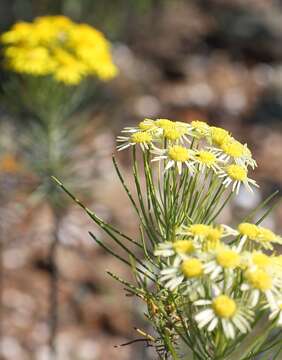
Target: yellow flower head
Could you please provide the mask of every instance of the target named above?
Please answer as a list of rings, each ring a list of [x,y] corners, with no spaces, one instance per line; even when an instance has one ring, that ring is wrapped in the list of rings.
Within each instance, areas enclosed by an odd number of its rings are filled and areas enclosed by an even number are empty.
[[[184,134],[183,129],[179,128],[178,128],[175,126],[170,128],[168,127],[164,129],[164,137],[169,140],[174,141],[180,139],[183,134]]]
[[[268,267],[271,266],[272,262],[272,258],[269,256],[261,252],[255,252],[253,253],[252,254],[252,260],[253,264],[257,266],[258,267],[263,269]]]
[[[181,270],[185,277],[189,278],[200,277],[203,273],[203,266],[201,261],[197,259],[193,258],[192,259],[188,259],[183,261],[181,265]]]
[[[260,227],[258,227],[258,237],[260,241],[265,242],[275,242],[276,238],[276,235],[270,230],[266,228]]]
[[[145,131],[150,130],[156,127],[155,126],[154,120],[149,119],[145,119],[139,123],[138,126],[140,130]]]
[[[257,225],[249,223],[242,223],[238,225],[238,230],[241,236],[246,236],[251,239],[256,239],[258,235],[259,229]]]
[[[208,225],[202,224],[194,224],[190,226],[189,227],[189,232],[190,232],[195,236],[207,236],[209,233],[211,229],[212,228]]]
[[[210,135],[213,143],[219,146],[223,144],[223,143],[231,139],[229,132],[222,128],[213,126],[211,127],[210,128]]]
[[[168,148],[168,155],[169,159],[175,161],[180,162],[184,162],[189,160],[190,158],[189,150],[186,148],[180,145],[175,145]]]
[[[246,278],[250,285],[259,290],[264,291],[270,290],[272,287],[272,279],[270,275],[268,273],[261,269],[257,269],[259,270],[250,271],[249,269],[246,273]]]
[[[217,252],[216,259],[217,263],[224,268],[234,268],[239,266],[240,264],[240,257],[238,253],[233,250],[229,249],[222,249]]]
[[[242,166],[234,164],[232,164],[226,167],[226,172],[231,179],[235,181],[245,181],[247,178],[247,173],[248,175],[246,168]]]
[[[197,157],[198,161],[207,166],[211,166],[216,164],[217,163],[217,159],[215,155],[209,151],[201,150],[197,153]]]
[[[209,251],[217,248],[220,246],[220,242],[223,231],[224,230],[220,227],[215,227],[217,228],[210,227],[206,235],[206,236],[203,248],[204,250]]]
[[[131,136],[131,142],[134,143],[139,143],[137,144],[144,143],[150,143],[152,141],[152,137],[148,132],[144,132],[140,131],[140,132],[133,133]]]
[[[169,129],[173,127],[174,127],[174,122],[170,120],[166,119],[159,119],[155,121],[156,126],[157,126],[163,129]]]
[[[212,307],[216,315],[221,318],[229,319],[233,317],[235,315],[237,308],[235,301],[231,298],[225,295],[220,295],[214,299],[212,303]]]
[[[88,76],[93,75],[102,80],[108,80],[117,75],[117,69],[112,60],[110,52],[110,45],[102,33],[88,25],[84,24],[77,24],[73,22],[65,16],[43,16],[35,19],[32,23],[20,22],[15,24],[12,29],[1,36],[1,41],[4,45],[4,60],[6,65],[11,71],[28,74],[34,76],[41,76],[52,75],[54,79],[67,85],[75,85],[79,83]]]
[[[32,31],[32,24],[25,22],[18,22],[13,26],[11,30],[4,33],[1,37],[1,42],[4,44],[13,44],[21,42],[31,35]]]
[[[192,128],[195,130],[197,134],[200,138],[206,136],[208,133],[210,128],[208,124],[206,122],[197,120],[195,120],[191,122]]]
[[[226,141],[223,141],[220,146],[224,153],[234,158],[239,158],[245,155],[246,155],[246,150],[244,146],[240,142],[233,139],[226,138]]]
[[[192,253],[195,249],[192,240],[178,240],[173,243],[173,248],[176,253],[182,253],[187,254]]]

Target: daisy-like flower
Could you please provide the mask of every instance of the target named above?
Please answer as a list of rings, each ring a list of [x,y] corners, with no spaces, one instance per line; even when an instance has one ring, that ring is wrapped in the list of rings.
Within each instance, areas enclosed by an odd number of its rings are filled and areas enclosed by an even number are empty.
[[[228,131],[222,128],[213,126],[210,128],[208,139],[208,142],[217,146],[220,146],[225,142],[231,138],[231,136]]]
[[[195,159],[196,161],[199,165],[199,170],[202,171],[206,169],[206,168],[210,169],[210,168],[216,173],[220,172],[221,170],[219,163],[223,161],[211,150],[197,150],[195,154]]]
[[[282,326],[282,297],[281,300],[276,301],[275,305],[276,306],[272,307],[271,312],[269,318],[270,321],[276,320],[277,322],[276,321],[277,326]]]
[[[190,144],[190,140],[187,135],[189,135],[189,129],[187,125],[188,124],[177,122],[176,122],[171,125],[167,126],[163,128],[163,137],[168,140],[172,142],[174,142],[179,141],[183,143],[185,141]]]
[[[258,229],[258,233],[257,237],[255,241],[259,242],[262,246],[263,247],[266,249],[272,250],[273,248],[272,243],[282,244],[282,238],[279,236],[278,236],[273,232],[269,229],[262,227],[259,226]]]
[[[126,127],[121,131],[124,133],[133,133],[142,131],[144,132],[149,131],[147,132],[152,132],[152,131],[157,129],[157,127],[154,120],[147,118],[146,118],[137,125],[139,126],[131,127]]]
[[[269,270],[274,264],[273,259],[274,258],[260,251],[255,251],[253,252],[246,252],[242,254],[242,266],[247,268],[251,270],[261,269],[264,270]]]
[[[206,122],[197,120],[195,120],[191,122],[191,127],[193,135],[198,139],[205,138],[209,135],[210,127]]]
[[[241,143],[230,136],[228,137],[227,137],[221,142],[219,152],[223,154],[223,159],[228,161],[232,160],[237,164],[241,166],[250,166],[254,169],[257,165],[256,162],[252,157],[251,151],[248,148],[246,144],[241,144]]]
[[[155,125],[160,128],[165,129],[170,127],[174,125],[175,122],[168,119],[158,119],[156,120],[155,121]]]
[[[146,131],[150,131],[154,136],[154,137],[158,139],[163,138],[172,142],[179,142],[183,143],[185,141],[190,143],[188,136],[190,134],[190,130],[189,125],[183,122],[176,121],[172,121],[168,119],[158,119],[154,121],[149,119],[145,119],[144,121],[139,124],[139,129]]]
[[[194,155],[194,151],[186,148],[186,147],[179,145],[173,145],[168,147],[168,149],[158,149],[155,146],[151,152],[156,155],[157,155],[152,161],[168,160],[166,165],[165,170],[166,171],[173,167],[177,168],[179,174],[181,174],[183,165],[187,167],[191,173],[194,173],[194,166],[195,162]]]
[[[209,260],[205,263],[204,268],[204,272],[209,275],[212,280],[216,279],[218,276],[224,272],[228,276],[232,276],[234,269],[239,267],[241,262],[240,255],[236,249],[233,249],[227,246],[220,246],[209,254]]]
[[[177,233],[180,235],[184,235],[193,237],[194,239],[195,246],[201,247],[205,251],[209,251],[209,250],[217,248],[220,244],[221,239],[227,236],[233,235],[234,231],[227,226],[215,226],[203,224],[194,224],[187,226],[183,225],[178,229]]]
[[[202,261],[197,258],[190,257],[183,259],[180,257],[176,257],[174,261],[172,266],[165,269],[161,270],[160,275],[160,281],[164,282],[166,287],[172,291],[176,289],[181,284],[185,286],[184,293],[189,295],[195,299],[196,294],[203,294],[203,286],[202,277],[204,274],[203,269],[203,265]]]
[[[252,188],[251,188],[250,184],[254,186],[258,187],[258,185],[255,180],[248,178],[248,172],[246,167],[236,164],[231,164],[226,166],[219,176],[220,178],[224,178],[223,183],[224,186],[227,187],[232,184],[232,191],[238,194],[240,189],[241,184],[243,183],[247,189],[251,192],[253,192]]]
[[[195,251],[195,247],[192,240],[177,240],[173,242],[170,242],[160,243],[154,253],[155,256],[169,257],[172,256],[177,255],[181,257],[186,257]]]
[[[195,320],[197,321],[199,329],[207,327],[208,332],[212,332],[216,327],[221,326],[223,330],[225,337],[229,339],[234,339],[238,330],[241,333],[246,333],[251,330],[250,322],[254,321],[253,320],[253,312],[244,304],[238,301],[236,301],[231,297],[224,294],[220,294],[211,300],[209,299],[199,300],[194,303],[195,306],[208,306],[207,308],[201,311],[195,315]]]
[[[117,147],[118,151],[124,150],[125,149],[131,146],[138,144],[140,145],[143,151],[148,150],[149,146],[152,142],[153,138],[151,134],[147,132],[143,131],[133,132],[129,137],[121,136],[117,137],[117,142],[122,142],[122,144]]]
[[[263,295],[267,301],[270,307],[275,306],[275,296],[281,295],[282,283],[282,278],[279,277],[273,274],[268,271],[258,268],[259,269],[249,269],[245,271],[245,282],[242,284],[241,289],[243,291],[248,291],[249,299],[249,303],[251,307],[255,307],[258,303],[261,295]]]
[[[238,232],[237,234],[242,236],[240,240],[239,248],[240,246],[241,250],[247,241],[255,242],[259,245],[265,249],[272,250],[273,248],[272,242],[273,243],[282,244],[282,239],[281,237],[277,235],[269,229],[249,223],[245,222],[247,223],[243,223],[239,224],[238,228]]]

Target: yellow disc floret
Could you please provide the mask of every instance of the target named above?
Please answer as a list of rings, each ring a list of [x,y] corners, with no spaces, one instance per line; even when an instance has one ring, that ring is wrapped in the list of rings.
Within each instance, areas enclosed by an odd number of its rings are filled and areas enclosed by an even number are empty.
[[[275,242],[276,238],[276,235],[270,230],[266,228],[260,227],[258,229],[258,237],[260,241],[265,242]]]
[[[178,145],[173,145],[175,146],[171,146],[168,150],[168,155],[169,159],[175,161],[180,162],[184,162],[189,160],[190,158],[189,150],[186,148],[182,146]]]
[[[164,128],[164,137],[169,140],[174,141],[180,139],[182,135],[183,136],[185,132],[183,128],[175,126],[170,126],[172,127],[168,127]]]
[[[272,263],[271,257],[263,253],[259,252],[254,252],[252,255],[252,261],[254,264],[255,265],[260,268],[264,268],[269,267]]]
[[[245,148],[239,141],[233,140],[228,139],[227,141],[223,141],[221,145],[220,146],[223,151],[228,155],[235,158],[239,158],[245,155],[246,154],[245,149]]]
[[[219,146],[231,139],[230,138],[229,132],[222,128],[213,126],[211,127],[210,128],[210,135],[213,143]]]
[[[247,171],[245,167],[239,165],[233,164],[230,165],[226,167],[226,172],[231,179],[235,181],[245,181],[247,178]]]
[[[200,137],[203,137],[207,135],[209,131],[209,126],[206,122],[197,120],[193,121],[192,120],[191,124],[193,128]]]
[[[233,250],[229,249],[225,249],[218,251],[216,258],[217,263],[222,267],[225,268],[234,268],[240,265],[240,257],[238,253]]]
[[[220,295],[214,299],[212,303],[212,307],[216,315],[221,318],[228,319],[232,318],[235,315],[237,308],[235,301],[231,298],[225,295]]]
[[[211,228],[209,225],[201,224],[194,224],[189,227],[189,232],[190,232],[195,236],[206,236],[208,235]]]
[[[208,251],[217,249],[220,245],[221,235],[222,237],[223,230],[221,227],[213,228],[214,227],[209,227],[209,229],[206,235],[204,244],[203,245],[203,250]]]
[[[152,141],[152,137],[148,132],[144,132],[140,131],[142,132],[137,132],[132,134],[131,137],[131,142],[134,143],[150,143]]]
[[[159,119],[155,121],[156,126],[157,126],[163,129],[168,129],[174,126],[174,122],[168,119]]]
[[[144,131],[149,130],[155,127],[154,121],[150,119],[145,119],[139,123],[138,126],[140,130]]]
[[[263,270],[261,269],[257,269],[259,270],[251,271],[247,271],[246,273],[246,277],[249,283],[255,288],[262,291],[266,291],[272,288],[272,279],[270,275]]]
[[[244,222],[246,223],[243,223],[239,224],[238,228],[239,234],[243,236],[247,236],[248,238],[253,239],[253,240],[257,238],[259,231],[259,229],[257,225],[250,223]]]
[[[208,151],[202,150],[197,153],[197,159],[203,164],[210,166],[214,165],[217,161],[217,160],[216,156],[212,153]]]
[[[176,253],[184,253],[188,254],[193,252],[195,249],[192,241],[190,240],[178,240],[173,243],[173,248]]]
[[[196,259],[187,259],[186,261],[185,259],[181,265],[181,270],[185,277],[189,278],[198,277],[202,275],[203,273],[203,266],[200,260]]]

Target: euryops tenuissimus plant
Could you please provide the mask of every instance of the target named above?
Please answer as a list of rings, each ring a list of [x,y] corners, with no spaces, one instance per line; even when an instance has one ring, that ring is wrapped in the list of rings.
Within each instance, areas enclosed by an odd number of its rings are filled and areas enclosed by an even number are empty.
[[[273,199],[274,194],[267,199],[235,228],[217,222],[217,218],[232,197],[237,195],[242,186],[251,192],[259,185],[248,175],[257,165],[249,148],[233,138],[229,132],[201,121],[193,121],[189,124],[165,119],[146,119],[135,127],[126,127],[118,138],[118,150],[132,151],[132,173],[136,191],[136,196],[129,191],[115,159],[113,163],[122,185],[140,221],[140,239],[132,239],[101,219],[97,215],[80,203],[64,185],[57,180],[60,185],[125,252],[124,256],[117,254],[104,242],[91,235],[103,248],[132,268],[136,283],[128,283],[114,274],[108,273],[122,283],[130,294],[134,294],[147,304],[146,317],[155,331],[150,334],[140,331],[150,345],[154,345],[160,358],[209,360],[213,359],[240,360],[255,359],[257,354],[262,354],[264,359],[270,359],[270,350],[274,359],[281,359],[282,299],[282,257],[275,252],[274,246],[282,243],[282,238],[259,224],[267,214],[269,210],[255,223],[251,222],[252,216]]]

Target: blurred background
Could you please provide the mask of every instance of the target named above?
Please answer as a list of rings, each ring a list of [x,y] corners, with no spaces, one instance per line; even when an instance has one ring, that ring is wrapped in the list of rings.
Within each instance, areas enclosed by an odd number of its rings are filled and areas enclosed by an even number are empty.
[[[224,127],[232,132],[240,141],[248,143],[258,163],[258,169],[252,175],[262,186],[251,196],[242,190],[234,203],[223,213],[224,220],[231,225],[282,185],[282,0],[103,0],[0,0],[0,32],[6,31],[18,20],[32,21],[36,16],[64,14],[75,21],[88,23],[103,31],[111,42],[114,61],[119,69],[119,75],[97,91],[89,87],[84,97],[88,99],[82,110],[71,115],[75,122],[87,122],[78,145],[71,151],[71,160],[77,171],[72,182],[85,184],[85,189],[76,191],[76,195],[101,216],[133,236],[138,234],[138,223],[114,173],[110,155],[115,152],[115,138],[122,127],[135,124],[145,117],[174,119],[188,122],[196,119]],[[0,120],[0,358],[7,360],[52,359],[64,360],[153,359],[157,357],[143,342],[115,348],[139,337],[134,327],[150,331],[143,317],[144,308],[134,298],[126,297],[121,286],[105,273],[109,269],[126,279],[131,278],[126,268],[96,245],[87,234],[91,230],[104,241],[104,236],[78,207],[68,202],[58,218],[47,200],[36,191],[43,181],[49,183],[49,177],[43,179],[32,163],[41,143],[37,142],[37,150],[29,153],[29,162],[19,140],[25,121],[26,114],[17,114],[6,104],[5,97],[9,76],[3,67],[0,72],[1,88]],[[282,233],[282,205],[278,205],[263,223],[278,232]],[[126,178],[130,181],[130,163],[126,151],[117,155]],[[65,202],[65,196],[56,188],[54,197],[58,203]],[[50,251],[54,236],[58,240],[55,254]],[[17,107],[18,97],[15,93],[11,104]],[[50,353],[50,347],[56,343],[56,352]],[[56,175],[64,172],[63,165]],[[26,141],[32,142],[25,133]]]

